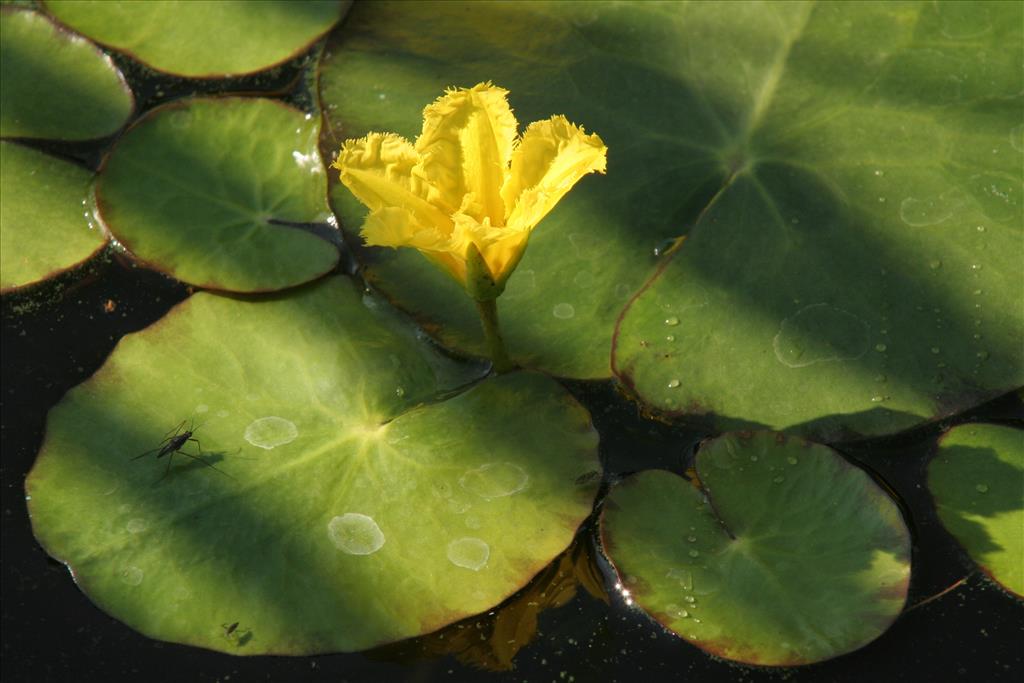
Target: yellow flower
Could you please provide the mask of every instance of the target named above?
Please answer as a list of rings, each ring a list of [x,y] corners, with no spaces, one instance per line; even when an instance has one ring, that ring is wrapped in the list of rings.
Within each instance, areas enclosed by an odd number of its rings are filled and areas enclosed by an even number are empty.
[[[486,82],[467,89],[452,89],[424,109],[424,124],[415,145],[395,134],[371,133],[364,138],[346,140],[334,164],[344,185],[371,210],[361,230],[367,245],[415,248],[443,268],[479,300],[497,297],[523,254],[531,231],[584,174],[606,171],[606,148],[600,138],[558,116],[530,124],[521,138],[517,138],[517,122],[506,100],[507,91]]]

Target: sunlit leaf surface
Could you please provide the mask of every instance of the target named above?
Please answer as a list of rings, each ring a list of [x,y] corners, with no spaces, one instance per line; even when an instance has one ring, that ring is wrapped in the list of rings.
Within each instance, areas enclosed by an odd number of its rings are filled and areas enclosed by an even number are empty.
[[[968,424],[955,427],[941,439],[937,455],[928,468],[928,487],[934,499],[939,516],[945,526],[983,570],[1004,587],[1019,596],[1024,597],[1024,430],[989,424]]]
[[[80,263],[99,251],[107,241],[103,232],[88,221],[87,192],[93,175],[79,166],[13,143],[0,142],[0,278],[0,289],[5,291],[37,282]]]
[[[61,22],[99,42],[127,53],[158,70],[190,77],[214,77],[250,73],[278,64],[300,53],[335,23],[350,3],[336,0],[148,0],[48,0],[44,6]]]
[[[19,10],[5,6],[0,13],[0,111],[0,135],[7,137],[23,137],[74,140],[102,137],[116,132],[126,121],[133,108],[132,96],[118,69],[97,47],[56,27],[47,17],[32,11]]]
[[[316,146],[319,124],[313,117],[273,100],[244,98],[182,100],[153,110],[129,129],[113,148],[100,173],[96,193],[100,214],[114,236],[141,260],[190,284],[230,291],[269,291],[299,284],[323,275],[337,264],[338,252],[332,244],[301,229],[306,224],[325,224],[330,216],[325,200],[325,174]]]
[[[69,564],[80,587],[104,610],[151,637],[240,654],[352,651],[426,633],[496,605],[522,586],[568,546],[579,523],[589,514],[598,483],[597,436],[584,409],[550,378],[520,372],[468,386],[477,371],[443,358],[348,279],[332,278],[276,299],[255,303],[198,293],[150,328],[124,338],[104,367],[50,412],[45,443],[28,481],[29,507],[36,536],[51,554]],[[186,455],[134,458],[188,428],[200,443],[184,443]]]
[[[699,487],[672,472],[649,470],[624,480],[610,492],[602,519],[603,544],[619,575],[624,595],[682,638],[707,651],[733,660],[764,665],[793,665],[825,660],[861,647],[884,632],[903,608],[910,575],[910,536],[897,506],[868,476],[828,448],[768,431],[748,435],[727,434],[704,445],[695,458]]]

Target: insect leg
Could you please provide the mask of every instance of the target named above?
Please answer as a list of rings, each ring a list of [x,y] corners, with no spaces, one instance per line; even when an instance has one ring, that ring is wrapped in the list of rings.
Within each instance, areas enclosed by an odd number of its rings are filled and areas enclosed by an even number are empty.
[[[159,483],[165,479],[169,474],[171,464],[173,460],[173,450],[171,453],[171,457],[168,458],[168,463],[163,474],[154,482],[154,485]]]
[[[185,424],[185,420],[182,420],[177,426],[173,428],[164,435],[164,440],[166,440],[173,435],[177,435]]]
[[[176,451],[183,455],[199,462],[208,467],[217,471],[225,476],[234,479],[231,475],[216,467],[199,456],[193,455],[183,451]]]
[[[161,457],[166,451],[167,447],[175,437],[177,435],[169,435],[159,442],[158,446],[145,452],[131,458],[131,460],[135,460],[155,452],[159,452],[157,458]]]
[[[157,448],[151,449],[133,457],[129,460],[136,460],[161,450],[162,446],[158,446]]]

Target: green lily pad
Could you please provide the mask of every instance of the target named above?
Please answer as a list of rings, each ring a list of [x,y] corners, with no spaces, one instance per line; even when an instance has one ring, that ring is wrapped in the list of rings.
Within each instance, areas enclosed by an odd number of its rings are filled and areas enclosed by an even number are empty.
[[[616,371],[653,409],[720,416],[719,426],[760,424],[831,436],[888,433],[974,404],[1024,381],[1014,353],[1024,339],[1023,311],[1006,306],[1017,289],[1021,169],[1019,48],[1022,7],[1011,4],[972,4],[973,38],[954,4],[552,4],[420,5],[371,3],[357,7],[330,41],[321,69],[321,91],[335,139],[381,129],[415,137],[422,107],[448,86],[491,80],[506,88],[521,124],[560,112],[600,134],[609,148],[607,176],[587,178],[541,223],[499,306],[512,355],[527,366],[576,377],[606,377],[614,322],[641,285],[664,267],[624,315],[615,354]],[[449,346],[480,353],[479,336],[469,303],[458,307],[448,284],[416,253],[375,249],[361,255],[369,277],[401,307],[415,313]],[[366,210],[335,186],[332,203],[353,243]],[[652,255],[654,248],[689,232],[669,263]]]
[[[5,7],[0,12],[0,79],[4,83],[0,93],[0,135],[7,137],[42,138],[79,140],[107,136],[117,131],[126,121],[133,109],[133,97],[120,72],[108,57],[93,45],[58,28],[46,17],[35,12]]]
[[[651,470],[633,476],[613,488],[605,504],[601,525],[604,546],[616,568],[624,596],[681,637],[704,650],[729,659],[759,665],[798,665],[824,660],[860,648],[883,633],[899,614],[905,602],[910,574],[910,537],[897,505],[865,474],[827,447],[769,432],[729,434],[705,443],[695,458],[699,487],[670,472]]]
[[[985,424],[971,424],[954,427],[941,440],[937,454],[928,467],[928,486],[933,496],[941,522],[967,551],[982,570],[1005,588],[1019,597],[1024,597],[1024,431],[1008,427]]]
[[[150,0],[146,2],[109,0],[48,0],[44,6],[58,20],[96,41],[126,53],[157,70],[189,77],[217,77],[250,73],[274,66],[298,55],[339,20],[350,3],[336,0],[187,0]]]
[[[249,303],[209,293],[196,294],[155,325],[122,340],[106,364],[87,382],[71,390],[49,415],[44,445],[26,484],[34,531],[48,552],[70,566],[78,584],[102,609],[149,636],[239,654],[300,654],[357,650],[421,634],[492,607],[517,590],[568,546],[579,523],[589,514],[596,491],[597,437],[587,414],[553,379],[521,372],[487,380],[451,395],[477,374],[438,355],[385,307],[364,301],[354,282],[334,277],[269,301]],[[200,443],[183,448],[203,462],[176,454],[167,473],[167,457],[131,459],[187,428]]]
[[[95,189],[100,215],[114,236],[139,258],[185,282],[213,289],[250,292],[276,290],[313,280],[336,266],[339,252],[331,243],[296,227],[311,223],[326,223],[331,217],[325,201],[326,186],[323,166],[315,145],[320,125],[313,117],[273,100],[244,98],[221,98],[181,101],[155,109],[133,125],[117,143],[103,164]]]
[[[75,266],[95,255],[106,243],[106,236],[87,219],[87,196],[92,174],[81,167],[14,143],[0,142],[0,151],[3,161],[0,171],[0,290],[5,291],[36,283]]]
[[[693,71],[710,94],[722,90],[738,116],[730,137],[732,173],[668,265],[653,278],[620,320],[613,361],[617,373],[648,405],[666,412],[716,416],[718,426],[744,424],[799,431],[832,440],[893,433],[973,406],[1024,383],[1024,308],[1018,307],[1022,232],[1021,75],[1019,62],[1024,16],[1021,4],[971,4],[972,33],[968,35],[956,3],[914,4],[767,5],[738,12],[728,5],[698,5],[686,25],[686,42],[695,54],[708,53],[710,41],[723,42],[723,29],[710,30],[707,23],[735,14],[728,57]],[[738,37],[761,23],[758,42]],[[751,87],[742,91],[732,81],[739,73]]]

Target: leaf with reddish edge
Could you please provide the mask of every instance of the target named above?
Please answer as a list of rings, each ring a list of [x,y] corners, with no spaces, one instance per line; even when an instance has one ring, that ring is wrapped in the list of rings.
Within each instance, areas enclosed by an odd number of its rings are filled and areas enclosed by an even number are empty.
[[[84,208],[93,175],[89,171],[74,164],[17,144],[4,141],[0,143],[3,161],[0,171],[0,291],[6,292],[36,284],[83,263],[98,253],[107,243],[106,235],[97,227],[90,225]]]
[[[102,609],[150,637],[238,654],[307,654],[359,650],[427,633],[495,606],[524,586],[570,544],[580,523],[590,514],[600,478],[584,476],[600,469],[596,434],[587,411],[550,377],[520,372],[480,380],[480,368],[451,361],[421,339],[406,322],[347,278],[330,278],[256,303],[209,293],[195,294],[154,325],[122,339],[103,367],[50,410],[43,447],[26,484],[34,533],[49,553],[69,565],[79,586]],[[199,443],[181,443],[183,452],[158,456],[162,440],[188,430]],[[227,638],[223,625],[237,622],[238,638]]]
[[[241,292],[267,292],[298,285],[324,275],[336,265],[340,254],[332,243],[303,229],[307,224],[328,224],[325,172],[316,145],[320,121],[278,101],[253,98],[225,97],[180,100],[153,110],[130,127],[106,156],[96,184],[96,200],[101,218],[115,238],[142,261],[185,282],[205,288]]]
[[[880,636],[898,616],[905,602],[910,574],[910,536],[897,505],[867,475],[827,447],[775,432],[728,434],[706,442],[695,457],[696,483],[660,469],[635,474],[613,488],[606,501],[600,527],[604,548],[619,574],[622,593],[664,626],[701,649],[729,659],[757,665],[790,666],[821,661],[855,650]]]
[[[133,96],[123,76],[112,60],[93,44],[60,28],[40,13],[5,6],[0,11],[0,80],[3,84],[0,94],[0,135],[6,138],[41,138],[65,140],[81,140],[104,137],[115,133],[127,120],[133,109]]]
[[[158,71],[194,78],[215,78],[244,75],[272,67],[296,56],[306,49],[341,18],[352,2],[333,0],[146,0],[49,0],[43,5],[58,20],[96,41],[127,54]]]

